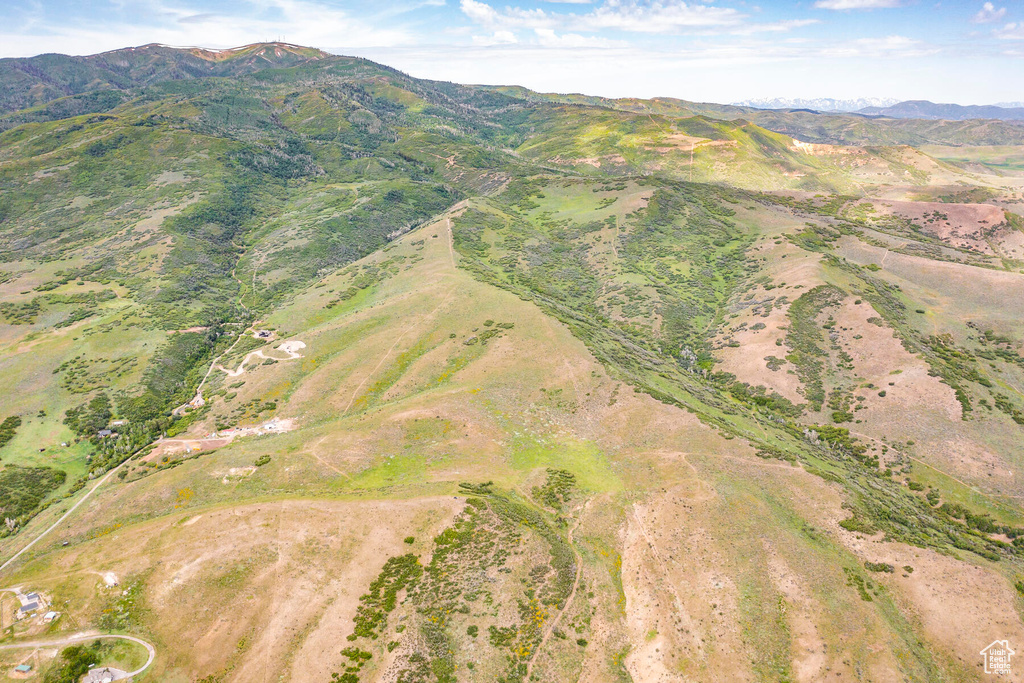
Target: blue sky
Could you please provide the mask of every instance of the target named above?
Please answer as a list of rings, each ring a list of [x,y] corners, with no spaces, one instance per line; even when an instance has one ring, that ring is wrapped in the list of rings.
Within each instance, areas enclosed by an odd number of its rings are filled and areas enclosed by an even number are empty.
[[[84,54],[152,42],[220,48],[275,39],[368,57],[418,76],[470,83],[520,84],[542,91],[574,92],[621,97],[667,96],[719,102],[768,97],[883,97],[977,104],[1024,100],[1024,0],[996,2],[935,0],[695,0],[399,0],[394,2],[350,0],[3,0],[0,4],[0,56],[27,56],[44,52]]]

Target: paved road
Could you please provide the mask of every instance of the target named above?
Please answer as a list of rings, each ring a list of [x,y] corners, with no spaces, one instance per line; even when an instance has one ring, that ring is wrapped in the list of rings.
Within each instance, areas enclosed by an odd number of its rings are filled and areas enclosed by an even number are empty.
[[[93,632],[83,632],[60,639],[41,641],[35,641],[5,645],[0,645],[0,650],[7,650],[14,649],[62,647],[85,641],[101,639],[119,639],[132,641],[146,647],[148,654],[148,658],[145,664],[137,670],[130,672],[121,672],[119,677],[126,679],[141,674],[151,665],[156,655],[155,647],[146,641],[132,636],[109,634],[101,634]]]

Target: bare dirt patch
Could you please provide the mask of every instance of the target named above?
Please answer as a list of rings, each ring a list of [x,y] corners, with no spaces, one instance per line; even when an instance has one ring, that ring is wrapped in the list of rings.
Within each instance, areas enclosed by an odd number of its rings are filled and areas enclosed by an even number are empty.
[[[154,179],[154,185],[161,186],[172,184],[180,184],[188,181],[188,177],[183,171],[165,171]]]
[[[966,671],[976,671],[980,660],[978,653],[994,639],[1008,639],[1012,642],[1024,642],[1024,628],[1017,610],[1015,591],[1002,576],[982,566],[931,551],[865,538],[840,529],[834,529],[849,548],[865,561],[890,564],[898,569],[892,574],[873,573],[872,579],[883,583],[893,590],[901,607],[921,621],[925,636],[943,651],[952,653],[956,663]],[[912,572],[904,571],[905,565],[913,568]]]
[[[331,672],[343,670],[344,636],[350,633],[359,598],[389,557],[411,552],[422,553],[427,542],[448,525],[465,501],[444,496],[403,501],[346,502],[303,500],[285,500],[203,510],[202,515],[171,515],[107,535],[71,550],[54,581],[93,581],[87,573],[74,571],[77,566],[97,567],[125,577],[146,577],[143,588],[148,608],[159,616],[150,625],[169,655],[154,662],[153,680],[194,680],[211,675],[223,675],[223,680],[242,681],[311,680],[330,680]],[[146,550],[125,555],[112,549],[126,546]],[[409,534],[425,541],[413,547],[402,541]]]
[[[156,441],[156,447],[141,460],[145,462],[155,462],[161,460],[164,456],[187,455],[213,450],[226,446],[241,437],[270,435],[288,432],[295,429],[297,421],[293,418],[275,418],[259,424],[251,426],[238,426],[212,433],[204,437],[199,438],[163,439]]]
[[[869,302],[848,297],[835,314],[835,331],[838,335],[838,341],[852,358],[855,374],[864,383],[874,385],[873,389],[859,387],[856,394],[864,397],[865,410],[857,412],[857,417],[870,422],[911,419],[922,410],[935,411],[951,422],[960,421],[961,407],[952,388],[929,374],[930,370],[926,362],[906,350],[893,330],[885,324]],[[886,392],[884,397],[878,396],[881,391]]]
[[[891,252],[884,248],[869,245],[850,237],[845,236],[839,240],[838,255],[860,264],[874,263],[881,266],[886,273],[895,277],[901,286],[913,286],[920,288],[921,300],[941,310],[947,315],[997,328],[1013,329],[1024,317],[1024,299],[1020,293],[1024,278],[1018,273],[975,267]]]
[[[988,240],[994,236],[996,226],[1004,224],[1004,214],[1001,208],[988,204],[964,204],[929,202],[909,202],[890,200],[870,200],[878,215],[894,215],[908,220],[920,227],[927,233],[953,246],[989,254],[995,253]]]
[[[796,404],[802,403],[801,383],[791,365],[783,359],[789,351],[783,342],[789,323],[787,315],[789,305],[805,291],[823,282],[819,255],[806,252],[785,241],[775,244],[771,239],[764,239],[751,250],[752,254],[768,259],[765,271],[776,285],[771,291],[759,286],[741,295],[730,303],[730,309],[736,317],[729,317],[726,328],[715,338],[716,354],[723,370],[735,375],[739,381],[755,386],[764,386]],[[770,302],[772,306],[765,306],[763,302]],[[769,308],[765,317],[763,310]]]
[[[815,156],[848,155],[863,155],[867,153],[862,149],[857,147],[826,144],[808,143],[796,139],[792,139],[791,149]]]

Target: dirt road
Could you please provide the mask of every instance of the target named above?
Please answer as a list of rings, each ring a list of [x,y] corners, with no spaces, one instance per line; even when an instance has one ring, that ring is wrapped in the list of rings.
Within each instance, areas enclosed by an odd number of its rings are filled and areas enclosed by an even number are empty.
[[[305,347],[305,343],[295,340],[281,343],[275,350],[288,354],[287,358],[280,358],[266,355],[262,349],[258,349],[247,354],[236,370],[231,370],[226,368],[219,364],[216,364],[216,368],[226,373],[228,377],[236,377],[244,373],[246,364],[254,357],[278,361],[292,360],[303,357],[297,352]]]
[[[0,573],[10,565],[20,556],[32,547],[60,525],[80,506],[93,495],[93,493],[115,473],[125,463],[123,462],[116,467],[110,470],[77,502],[52,525],[5,562],[0,567]]]

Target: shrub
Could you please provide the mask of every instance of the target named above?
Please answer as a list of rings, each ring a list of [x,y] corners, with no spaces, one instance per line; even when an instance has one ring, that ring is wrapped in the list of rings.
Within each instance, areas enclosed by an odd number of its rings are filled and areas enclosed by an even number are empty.
[[[0,449],[15,436],[16,430],[23,423],[19,416],[9,416],[0,425]]]
[[[72,646],[62,649],[59,661],[47,672],[44,678],[44,683],[77,683],[81,677],[88,673],[91,667],[99,663],[99,651],[101,646],[99,641],[95,641],[91,646],[78,645]]]

